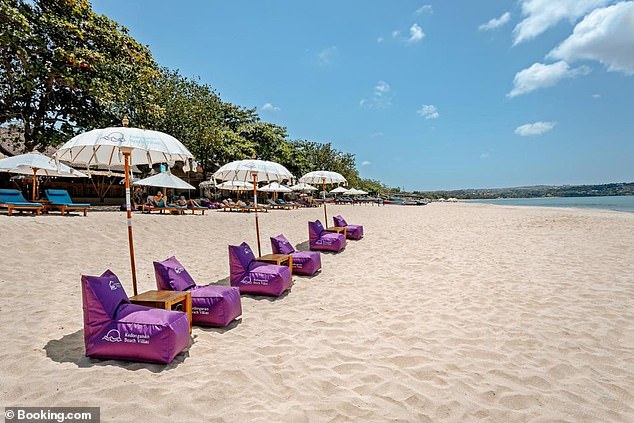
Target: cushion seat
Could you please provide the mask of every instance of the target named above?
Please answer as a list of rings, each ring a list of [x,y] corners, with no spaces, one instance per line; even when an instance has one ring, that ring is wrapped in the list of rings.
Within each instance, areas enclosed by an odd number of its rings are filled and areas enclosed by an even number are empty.
[[[281,234],[270,238],[272,252],[276,254],[288,254],[292,256],[293,270],[293,274],[309,276],[313,275],[321,269],[321,256],[319,252],[303,251],[296,251],[288,240]]]
[[[333,217],[334,227],[346,227],[346,235],[347,239],[358,240],[363,238],[364,234],[363,226],[359,225],[354,225],[348,224],[342,216],[338,215]]]
[[[102,359],[113,359],[162,363],[170,363],[176,355],[189,346],[189,322],[185,313],[131,304],[117,277],[110,270],[99,276],[82,276],[82,296],[84,316],[84,339],[87,356]]]
[[[154,262],[156,282],[158,290],[189,291],[192,297],[192,322],[197,325],[219,327],[226,326],[242,314],[240,292],[238,288],[223,286],[211,285],[201,286],[197,285],[191,276],[175,257],[171,257],[161,262]]]
[[[291,286],[292,282],[290,269],[286,266],[281,266],[257,262],[253,253],[247,243],[243,243],[238,246],[229,246],[230,274],[230,281],[231,285],[239,288],[241,293],[260,295],[279,296]]]
[[[325,231],[321,223],[318,219],[317,221],[308,223],[309,231],[309,245],[311,250],[339,252],[345,248],[346,244],[346,239],[343,234]]]

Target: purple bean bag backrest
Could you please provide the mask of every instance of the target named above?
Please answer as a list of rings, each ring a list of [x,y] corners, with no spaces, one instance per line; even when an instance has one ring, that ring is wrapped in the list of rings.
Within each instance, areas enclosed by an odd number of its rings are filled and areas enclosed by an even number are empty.
[[[108,269],[100,276],[94,276],[82,275],[82,290],[85,322],[92,324],[110,321],[114,319],[118,308],[122,304],[129,304],[130,302],[119,280],[115,274]]]
[[[321,236],[324,230],[323,226],[319,220],[317,220],[313,222],[308,222],[309,230],[309,241],[312,242],[316,242]]]
[[[196,284],[192,277],[176,258],[173,256],[161,262],[153,262],[155,271],[155,276],[158,290],[186,291],[196,286]]]
[[[333,216],[334,226],[339,227],[344,227],[348,226],[347,222],[346,221],[341,215]]]
[[[273,253],[278,254],[290,254],[295,252],[295,250],[288,239],[285,238],[283,234],[278,235],[278,236],[270,238],[271,245]]]
[[[235,280],[240,279],[243,275],[249,271],[250,264],[255,261],[255,256],[247,243],[244,242],[238,246],[229,245],[229,254],[230,268],[231,280]]]

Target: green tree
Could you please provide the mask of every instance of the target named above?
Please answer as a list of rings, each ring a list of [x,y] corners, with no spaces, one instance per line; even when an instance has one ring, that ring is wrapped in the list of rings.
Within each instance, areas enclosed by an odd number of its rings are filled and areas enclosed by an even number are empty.
[[[124,27],[105,16],[94,13],[89,2],[85,0],[1,0],[0,5],[0,116],[0,126],[15,125],[21,129],[27,149],[40,149],[63,142],[82,130],[118,123],[123,115],[127,114],[134,120],[148,120],[158,112],[152,96],[159,70],[148,49],[135,41]]]

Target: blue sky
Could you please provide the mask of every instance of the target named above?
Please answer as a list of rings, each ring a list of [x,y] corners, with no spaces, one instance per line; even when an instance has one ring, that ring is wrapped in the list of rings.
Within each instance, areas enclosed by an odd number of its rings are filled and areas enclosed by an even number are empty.
[[[263,119],[287,127],[291,138],[333,143],[338,149],[355,154],[361,176],[410,190],[425,190],[500,187],[543,184],[578,184],[634,181],[634,1],[584,0],[452,1],[304,1],[174,1],[93,0],[93,8],[126,26],[138,41],[149,46],[160,64],[198,78],[214,87],[225,101],[256,108]]]

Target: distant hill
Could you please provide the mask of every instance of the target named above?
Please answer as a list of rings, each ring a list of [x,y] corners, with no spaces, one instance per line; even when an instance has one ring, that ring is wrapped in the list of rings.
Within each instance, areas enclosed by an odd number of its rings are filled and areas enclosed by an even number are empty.
[[[544,185],[521,187],[503,188],[469,189],[445,191],[413,191],[413,195],[432,199],[441,198],[476,199],[512,198],[555,197],[581,197],[604,196],[634,195],[634,182],[628,183],[615,183],[595,185],[578,185],[548,186]]]

